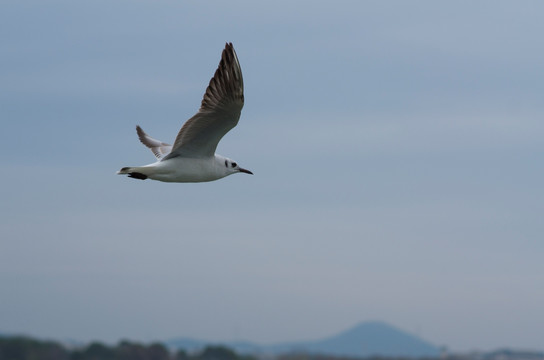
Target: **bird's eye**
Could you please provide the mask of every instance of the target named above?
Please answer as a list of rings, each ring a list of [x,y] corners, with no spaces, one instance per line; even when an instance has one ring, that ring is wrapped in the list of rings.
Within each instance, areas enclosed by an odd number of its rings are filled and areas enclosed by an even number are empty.
[[[225,165],[228,169],[228,162],[229,161],[225,160]]]
[[[232,165],[233,169],[234,168],[237,166],[236,162],[233,162]]]

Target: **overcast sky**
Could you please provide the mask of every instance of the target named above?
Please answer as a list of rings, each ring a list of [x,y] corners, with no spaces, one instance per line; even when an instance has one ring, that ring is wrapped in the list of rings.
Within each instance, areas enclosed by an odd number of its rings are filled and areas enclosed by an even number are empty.
[[[540,1],[307,1],[29,1],[0,1],[0,115],[2,124],[0,210],[0,331],[58,339],[117,341],[122,338],[147,341],[186,336],[216,341],[242,339],[264,343],[322,338],[367,320],[382,320],[455,351],[504,347],[542,349],[544,289],[544,173],[543,169],[544,139],[544,4]],[[256,174],[236,174],[213,183],[173,184],[129,179],[114,174],[122,166],[150,164],[154,156],[139,143],[134,129],[137,123],[153,137],[171,143],[183,122],[195,113],[226,41],[233,42],[243,70],[246,101],[239,124],[222,141],[217,150]]]

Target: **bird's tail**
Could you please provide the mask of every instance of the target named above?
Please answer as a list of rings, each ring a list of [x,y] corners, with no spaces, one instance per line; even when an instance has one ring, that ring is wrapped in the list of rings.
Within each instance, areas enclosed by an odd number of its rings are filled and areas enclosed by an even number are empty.
[[[148,175],[145,174],[146,170],[145,167],[122,167],[117,173],[117,174],[122,175],[128,175],[128,178],[129,177],[137,179],[144,180],[148,178]]]

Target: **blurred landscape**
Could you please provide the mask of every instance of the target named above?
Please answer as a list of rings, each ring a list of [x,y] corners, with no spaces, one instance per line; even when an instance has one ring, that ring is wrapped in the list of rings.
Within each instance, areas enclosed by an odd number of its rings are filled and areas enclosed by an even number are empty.
[[[446,346],[439,347],[408,333],[381,322],[366,322],[346,331],[328,338],[316,341],[286,343],[271,345],[261,345],[249,342],[235,342],[215,343],[207,341],[182,338],[147,344],[124,340],[115,345],[93,342],[85,344],[74,341],[61,341],[41,340],[26,336],[0,336],[0,360],[156,360],[327,360],[351,360],[355,359],[376,360],[399,360],[403,359],[450,360],[544,360],[544,351],[515,350],[506,348],[487,352],[474,351],[467,353],[450,352]]]

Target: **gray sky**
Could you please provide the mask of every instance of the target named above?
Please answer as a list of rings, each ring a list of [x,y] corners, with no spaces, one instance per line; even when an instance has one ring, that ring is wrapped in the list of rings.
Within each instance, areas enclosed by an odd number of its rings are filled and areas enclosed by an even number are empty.
[[[314,2],[197,1],[104,1],[80,2],[68,1],[4,1],[0,3],[0,114],[3,127],[0,234],[0,332],[20,332],[47,338],[114,341],[124,338],[147,341],[187,336],[217,341],[243,339],[264,343],[325,337],[365,320],[382,320],[453,350],[490,349],[505,346],[542,350],[544,288],[543,239],[544,72],[542,1],[366,1]],[[255,176],[235,175],[213,183],[173,184],[134,180],[114,175],[121,166],[152,163],[153,155],[140,144],[133,129],[138,123],[152,136],[171,143],[182,123],[196,112],[206,86],[216,68],[225,42],[233,41],[244,72],[246,102],[239,125],[223,139],[217,151],[253,171]]]

